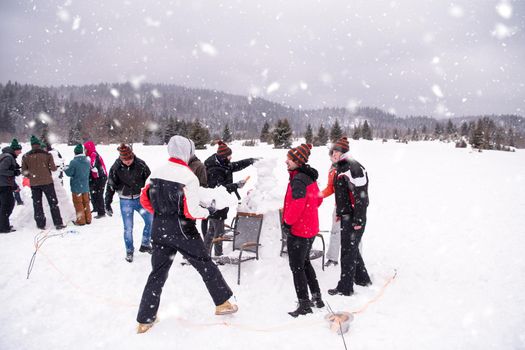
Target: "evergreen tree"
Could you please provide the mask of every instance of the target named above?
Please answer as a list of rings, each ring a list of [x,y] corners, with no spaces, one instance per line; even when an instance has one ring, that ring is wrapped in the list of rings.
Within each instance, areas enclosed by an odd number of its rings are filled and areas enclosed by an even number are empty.
[[[331,129],[330,134],[330,139],[332,143],[334,143],[342,137],[343,133],[343,132],[339,124],[337,118],[334,124]]]
[[[415,127],[412,132],[411,139],[411,141],[417,141],[419,140],[419,136],[417,132],[417,130]]]
[[[232,141],[232,134],[229,128],[229,126],[230,125],[226,124],[223,130],[222,139],[224,142],[228,143]]]
[[[0,114],[0,133],[13,134],[16,130],[15,125],[7,107],[7,105],[4,105],[4,107]]]
[[[460,131],[460,135],[463,136],[468,136],[469,132],[469,128],[467,123],[465,121],[461,124]]]
[[[399,132],[397,128],[394,128],[393,133],[393,138],[394,140],[398,140],[399,138]]]
[[[507,138],[507,144],[510,146],[515,147],[515,140],[514,133],[512,128],[510,128],[508,129]]]
[[[473,148],[483,149],[484,147],[484,135],[483,128],[481,120],[478,120],[477,124],[476,122],[476,127],[472,130],[469,142]]]
[[[322,124],[321,124],[318,130],[317,136],[314,140],[314,145],[317,146],[323,146],[327,144],[328,140],[328,135],[327,131]]]
[[[362,128],[360,123],[356,126],[354,126],[354,128],[352,138],[355,140],[359,140],[362,136]]]
[[[448,120],[445,131],[446,135],[451,136],[456,133],[456,129],[454,125],[451,120],[452,119],[448,119]]]
[[[270,130],[270,126],[268,122],[266,121],[263,126],[261,132],[260,137],[260,141],[270,143],[272,138],[271,135]]]
[[[191,126],[189,137],[194,142],[196,150],[197,149],[206,149],[205,145],[210,142],[210,135],[209,131],[206,127],[202,126],[199,120],[197,119]]]
[[[173,118],[174,117],[170,117],[167,124],[165,128],[164,135],[164,140],[163,138],[164,144],[168,144],[169,141],[172,136],[176,135],[176,124]]]
[[[311,144],[313,144],[314,139],[313,132],[311,125],[312,124],[308,124],[307,127],[306,131],[304,137],[305,135],[305,142]]]
[[[367,140],[371,140],[373,139],[372,132],[367,120],[365,120],[361,132],[363,138]]]
[[[81,132],[81,125],[80,121],[78,121],[72,125],[69,130],[68,137],[68,145],[72,146],[77,144],[82,143]]]
[[[443,135],[444,131],[442,124],[438,122],[436,122],[434,131],[434,135],[437,139],[438,138]]]
[[[278,120],[277,125],[273,131],[273,138],[274,148],[288,148],[291,146],[292,138],[292,132],[291,128],[287,119],[282,120]]]

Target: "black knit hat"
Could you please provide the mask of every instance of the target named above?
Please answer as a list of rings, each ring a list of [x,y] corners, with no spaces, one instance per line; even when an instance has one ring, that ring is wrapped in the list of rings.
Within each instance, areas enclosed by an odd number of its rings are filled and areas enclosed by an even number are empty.
[[[299,165],[302,165],[308,162],[309,157],[311,152],[310,149],[312,149],[312,145],[310,144],[302,144],[297,147],[289,150],[287,155],[289,159],[290,159]]]

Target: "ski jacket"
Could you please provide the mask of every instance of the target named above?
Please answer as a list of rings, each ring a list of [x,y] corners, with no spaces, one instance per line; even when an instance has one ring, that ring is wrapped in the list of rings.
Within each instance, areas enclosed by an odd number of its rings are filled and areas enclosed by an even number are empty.
[[[185,162],[177,158],[170,158],[168,163],[153,172],[150,177],[148,185],[143,189],[140,199],[141,205],[147,210],[154,214],[154,218],[161,217],[176,217],[182,220],[188,220],[203,219],[208,216],[208,210],[200,206],[198,179]]]
[[[101,156],[97,153],[95,144],[91,141],[84,142],[84,147],[86,151],[86,155],[90,158],[91,172],[90,180],[102,179],[107,178],[107,171],[103,160]]]
[[[20,175],[20,167],[14,158],[16,158],[15,151],[9,146],[2,149],[2,153],[0,156],[0,187],[10,187],[14,189],[17,187],[15,180],[16,176]]]
[[[51,173],[57,169],[53,159],[52,155],[38,147],[34,147],[33,149],[25,154],[22,159],[22,172],[25,177],[29,178],[30,186],[38,186],[52,184],[53,180]]]
[[[337,216],[342,217],[349,216],[353,226],[364,226],[366,223],[366,213],[369,202],[368,193],[368,176],[365,168],[360,163],[353,159],[349,158],[341,159],[337,164],[337,177],[335,185],[336,207],[336,212]]]
[[[64,171],[67,176],[71,177],[70,182],[71,193],[85,193],[89,192],[90,163],[90,160],[86,156],[82,154],[78,154],[71,160],[70,164],[66,167]]]
[[[289,172],[290,176],[290,181],[287,187],[283,210],[283,218],[284,224],[290,226],[290,233],[295,236],[306,238],[314,237],[319,231],[318,208],[321,204],[323,200],[319,195],[319,189],[316,181],[318,177],[318,171],[306,164],[295,170]]]
[[[334,180],[337,174],[337,169],[333,166],[332,166],[329,171],[328,178],[328,182],[326,187],[321,192],[323,198],[325,198],[335,193]]]
[[[126,166],[119,157],[110,169],[105,197],[105,206],[111,205],[115,191],[118,193],[120,198],[133,199],[139,198],[141,194],[141,190],[145,185],[147,179],[151,173],[150,169],[144,161],[135,156],[133,162],[130,166]]]
[[[240,198],[237,192],[238,188],[237,184],[233,183],[233,173],[241,170],[253,164],[254,159],[250,158],[235,162],[230,162],[226,159],[218,156],[217,154],[214,154],[207,159],[206,159],[205,163],[207,174],[207,186],[210,188],[214,188],[220,186],[224,186],[229,193],[236,193],[237,197]],[[215,212],[210,218],[221,220],[226,220],[229,208],[224,208]]]

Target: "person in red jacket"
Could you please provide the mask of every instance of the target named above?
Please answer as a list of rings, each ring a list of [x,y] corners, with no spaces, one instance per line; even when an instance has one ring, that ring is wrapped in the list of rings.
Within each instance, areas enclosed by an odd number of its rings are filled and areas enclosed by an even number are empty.
[[[287,188],[283,210],[283,228],[287,234],[287,247],[290,267],[292,272],[295,289],[298,300],[298,309],[289,313],[293,318],[313,312],[311,308],[312,303],[319,308],[324,307],[316,274],[311,264],[309,256],[314,239],[319,230],[318,209],[323,200],[319,195],[319,189],[317,184],[318,172],[307,164],[312,144],[302,144],[288,151],[286,162],[290,177],[290,181]],[[308,287],[312,295],[312,302],[310,301]]]

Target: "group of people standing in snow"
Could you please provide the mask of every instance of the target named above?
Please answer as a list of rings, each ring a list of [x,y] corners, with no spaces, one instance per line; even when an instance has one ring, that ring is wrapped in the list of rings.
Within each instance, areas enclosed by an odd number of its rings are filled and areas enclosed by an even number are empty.
[[[114,194],[119,194],[127,261],[133,262],[133,212],[138,211],[145,222],[140,251],[152,254],[152,269],[144,289],[137,317],[139,334],[148,331],[156,321],[161,293],[175,254],[179,252],[199,272],[216,306],[215,313],[221,315],[237,312],[238,307],[228,301],[234,295],[211,257],[213,239],[223,235],[228,208],[216,208],[213,203],[203,203],[199,197],[199,187],[215,188],[221,186],[239,198],[237,191],[245,185],[245,180],[233,182],[233,173],[251,165],[259,159],[253,157],[232,163],[232,149],[220,140],[217,151],[203,163],[195,156],[195,147],[192,140],[179,136],[172,136],[167,147],[170,158],[164,165],[152,172],[144,161],[135,156],[130,145],[122,144],[118,147],[119,156],[107,174],[103,160],[92,141],[74,147],[75,158],[63,170],[71,179],[71,191],[76,214],[75,225],[91,224],[90,198],[97,218],[113,214],[112,205]],[[313,147],[309,144],[302,144],[288,151],[286,161],[289,178],[283,209],[282,227],[287,236],[287,251],[298,303],[297,309],[288,313],[295,318],[312,312],[312,307],[324,308],[321,290],[310,257],[313,241],[319,230],[318,208],[326,197],[335,194],[335,202],[327,265],[337,265],[340,250],[341,273],[337,287],[327,290],[330,295],[352,296],[354,284],[366,286],[372,283],[359,250],[359,245],[366,226],[366,214],[368,203],[368,176],[364,166],[349,156],[349,142],[345,136],[332,145],[329,154],[332,165],[329,171],[327,187],[321,192],[317,186],[318,171],[307,164]],[[32,150],[25,154],[22,161],[22,172],[30,181],[37,227],[45,229],[45,218],[42,208],[42,192],[46,195],[51,208],[54,225],[59,229],[64,227],[50,174],[57,169],[52,157],[47,151],[41,149],[39,139],[31,137]],[[21,173],[15,160],[22,148],[15,139],[10,146],[3,149],[0,158],[0,232],[12,232],[9,221],[14,201],[12,191],[17,190],[13,179]],[[196,227],[196,219],[202,220],[201,229],[204,239],[200,235]],[[214,244],[216,257],[222,255],[222,246]]]

